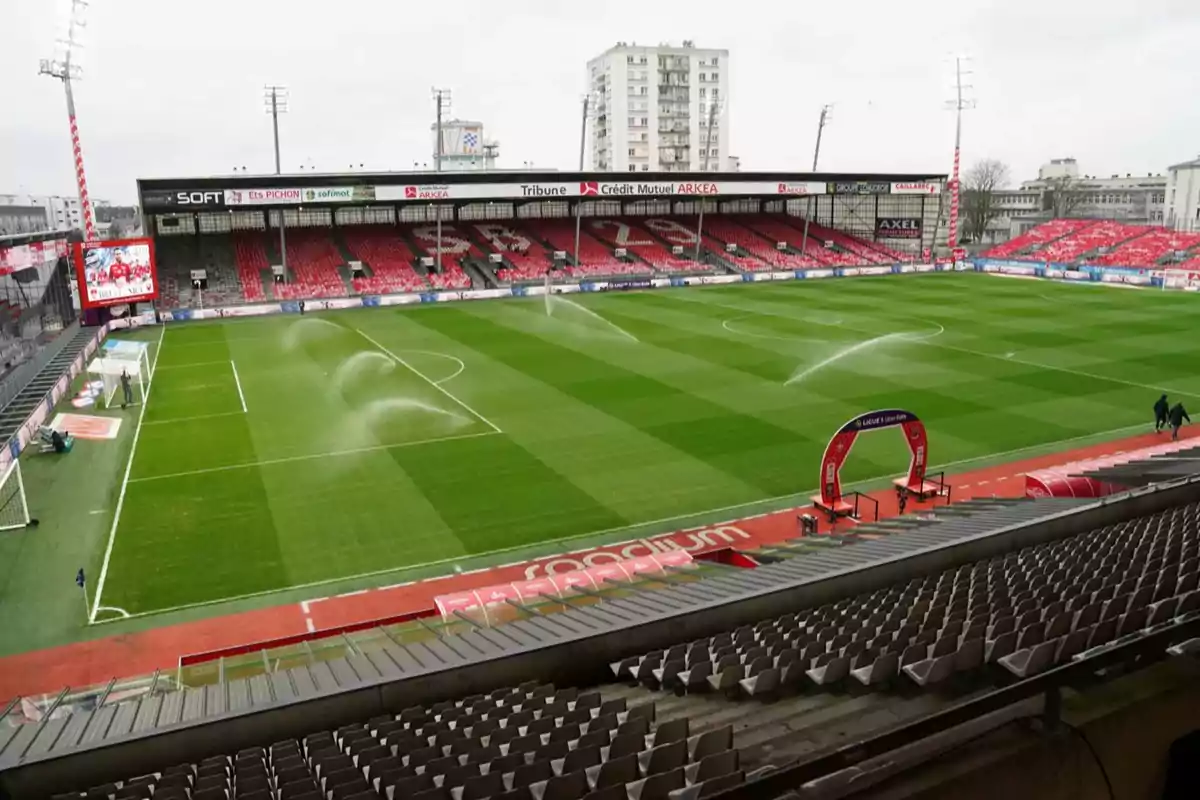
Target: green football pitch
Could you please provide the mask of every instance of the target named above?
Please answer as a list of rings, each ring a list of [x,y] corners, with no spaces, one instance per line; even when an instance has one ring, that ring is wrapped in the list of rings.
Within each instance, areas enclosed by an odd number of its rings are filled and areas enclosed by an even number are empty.
[[[127,410],[120,443],[106,445],[122,454],[99,465],[110,505],[87,523],[101,527],[87,561],[101,585],[98,605],[137,616],[314,585],[384,585],[407,567],[513,561],[514,552],[560,552],[590,541],[623,539],[794,503],[814,492],[821,453],[834,430],[859,412],[891,407],[912,410],[928,424],[933,469],[1015,458],[1026,448],[1055,447],[1143,430],[1160,387],[1185,400],[1200,396],[1200,304],[1194,296],[957,274],[764,284],[382,308],[184,324],[150,332],[155,370],[145,411]],[[861,437],[842,474],[845,483],[883,481],[902,474],[909,458],[901,436],[893,431]]]

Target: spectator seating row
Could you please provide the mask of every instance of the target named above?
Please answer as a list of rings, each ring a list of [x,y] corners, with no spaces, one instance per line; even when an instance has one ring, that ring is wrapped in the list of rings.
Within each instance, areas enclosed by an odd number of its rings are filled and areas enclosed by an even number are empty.
[[[923,687],[996,663],[1017,677],[1031,676],[1087,651],[1187,614],[1200,613],[1200,504],[1194,504],[967,565],[698,640],[624,659],[610,665],[616,677],[660,688],[682,691],[719,691],[752,697],[777,694],[787,687],[837,684],[848,680],[867,686],[890,683],[902,676]]]
[[[1179,251],[1186,251],[1200,247],[1200,234],[1176,232],[1165,228],[1140,228],[1144,235],[1134,236],[1104,255],[1088,259],[1088,263],[1099,265],[1147,267],[1155,266],[1163,259]]]
[[[1018,257],[1057,239],[1083,230],[1095,224],[1095,220],[1065,219],[1056,219],[1035,227],[1026,232],[984,252],[982,256],[990,258],[1009,258]]]
[[[370,277],[352,278],[353,289],[359,293],[402,293],[427,290],[429,285],[413,268],[416,258],[410,247],[389,228],[365,225],[342,228],[343,240],[355,259],[365,263],[370,271]]]
[[[1040,260],[1056,263],[1071,263],[1082,257],[1103,247],[1112,247],[1125,240],[1148,231],[1145,227],[1137,228],[1112,221],[1101,221],[1049,243],[1034,251],[1034,255]]]
[[[291,281],[273,286],[276,298],[286,300],[313,299],[346,296],[348,288],[337,268],[346,261],[339,252],[328,229],[303,228],[289,230],[286,239],[288,269],[291,274]]]
[[[666,800],[670,797],[703,797],[744,781],[730,725],[691,736],[687,718],[657,724],[654,703],[628,707],[624,699],[604,701],[599,694],[532,683],[380,717],[290,740],[165,767],[159,771],[80,792],[56,795],[54,800],[102,797],[135,800],[261,800],[485,800],[492,797],[507,800]]]
[[[234,234],[234,253],[236,269],[242,286],[244,300],[248,302],[258,302],[267,299],[263,288],[264,278],[269,279],[271,263],[266,250],[264,235],[260,232],[245,231]]]

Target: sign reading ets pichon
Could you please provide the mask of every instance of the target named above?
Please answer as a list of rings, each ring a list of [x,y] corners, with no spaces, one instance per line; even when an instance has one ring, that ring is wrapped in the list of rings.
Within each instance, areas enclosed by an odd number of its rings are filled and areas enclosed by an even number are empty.
[[[150,209],[170,208],[185,211],[229,207],[378,202],[394,202],[497,200],[614,199],[646,197],[783,196],[808,196],[830,194],[937,194],[941,184],[924,182],[917,183],[789,181],[562,181],[558,182],[368,185],[285,188],[277,187],[169,191],[149,190],[143,194],[143,204]]]

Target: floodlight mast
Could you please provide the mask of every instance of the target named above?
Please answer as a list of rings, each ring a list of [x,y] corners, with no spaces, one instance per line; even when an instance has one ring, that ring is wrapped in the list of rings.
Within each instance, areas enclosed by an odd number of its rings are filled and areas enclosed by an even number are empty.
[[[822,105],[820,112],[812,165],[812,173],[817,172],[823,130],[829,121],[829,116],[833,106],[829,103]],[[810,221],[815,212],[814,204],[815,198],[810,197],[808,209],[806,213],[801,245],[801,257],[805,257],[807,247]]]
[[[441,173],[444,155],[443,128],[443,113],[449,113],[451,101],[451,90],[433,87],[431,93],[436,105],[436,139],[434,157],[435,171]],[[440,206],[435,205],[436,211],[436,271],[439,277],[442,273],[442,214]]]
[[[79,38],[86,27],[86,13],[89,0],[71,0],[71,11],[66,37],[55,43],[64,49],[63,58],[43,59],[39,65],[39,74],[47,75],[61,81],[65,91],[76,178],[85,240],[94,241],[98,239],[93,208],[88,191],[71,82],[82,78],[82,68],[74,62],[77,50],[83,46]]]
[[[710,172],[710,160],[712,131],[717,117],[722,109],[723,100],[715,100],[710,104],[705,136],[703,171]],[[698,266],[701,258],[701,252],[705,199],[702,194],[698,199],[699,209],[694,260]]]
[[[582,108],[579,157],[579,169],[580,173],[584,172],[586,147],[587,127],[590,116],[594,114],[593,93],[588,92],[581,96]],[[581,236],[581,208],[580,203],[576,203],[575,210],[575,218],[574,259],[575,265],[579,267],[580,240]]]
[[[272,116],[275,169],[275,175],[281,175],[281,156],[279,136],[279,115],[288,111],[288,91],[286,87],[281,85],[265,85],[264,90],[264,110]],[[279,229],[281,262],[285,284],[287,279],[286,227],[285,211],[282,207],[279,211]]]
[[[972,73],[964,67],[969,58],[957,54],[954,58],[955,68],[955,99],[949,102],[949,107],[956,112],[956,129],[951,183],[950,212],[948,238],[948,245],[952,250],[958,246],[959,215],[960,209],[960,157],[962,126],[962,111],[975,108],[975,100],[964,97],[964,93],[972,89],[972,85],[964,84],[964,79]],[[932,247],[937,247],[935,241]]]

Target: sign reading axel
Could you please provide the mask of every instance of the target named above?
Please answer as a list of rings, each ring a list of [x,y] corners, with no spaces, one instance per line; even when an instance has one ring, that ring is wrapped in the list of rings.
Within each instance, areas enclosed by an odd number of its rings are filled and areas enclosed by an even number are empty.
[[[920,239],[922,235],[922,221],[920,217],[879,217],[876,219],[875,232],[877,238],[909,239]]]

